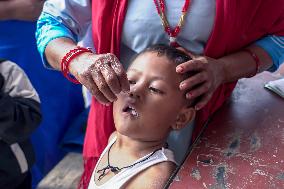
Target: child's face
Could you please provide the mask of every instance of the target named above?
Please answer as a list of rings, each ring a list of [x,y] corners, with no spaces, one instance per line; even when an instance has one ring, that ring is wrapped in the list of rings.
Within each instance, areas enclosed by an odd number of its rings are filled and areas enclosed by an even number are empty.
[[[130,66],[127,72],[128,79],[130,83],[130,94],[122,93],[118,96],[118,100],[114,104],[114,119],[116,128],[119,133],[136,139],[142,139],[148,141],[152,141],[164,139],[172,128],[174,128],[176,120],[180,112],[186,105],[186,100],[183,92],[179,89],[179,85],[182,80],[182,76],[177,74],[175,70],[176,65],[164,56],[158,57],[156,52],[147,52],[137,57]]]

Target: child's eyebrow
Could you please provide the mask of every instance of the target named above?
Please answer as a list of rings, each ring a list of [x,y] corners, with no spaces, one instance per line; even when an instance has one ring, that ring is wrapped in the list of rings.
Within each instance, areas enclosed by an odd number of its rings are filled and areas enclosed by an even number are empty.
[[[141,71],[138,70],[133,68],[130,68],[126,71],[131,71],[135,72],[139,74],[142,74]]]
[[[130,68],[126,71],[129,72],[129,71],[132,72],[136,72],[134,73],[138,76],[140,76],[144,73],[143,72],[134,68]]]
[[[165,78],[163,77],[158,76],[154,76],[153,79],[154,80],[161,80],[165,81]]]
[[[159,76],[153,76],[152,80],[160,80],[165,81],[166,80],[165,77]],[[128,69],[128,71],[132,71],[135,72],[140,75],[142,74],[142,72],[136,69],[132,68]]]

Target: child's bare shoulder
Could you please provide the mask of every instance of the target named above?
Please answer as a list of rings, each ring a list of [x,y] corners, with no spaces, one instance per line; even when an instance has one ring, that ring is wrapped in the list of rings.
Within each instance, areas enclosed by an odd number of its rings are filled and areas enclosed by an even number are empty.
[[[173,162],[167,161],[166,162],[162,162],[158,164],[152,166],[143,171],[137,175],[126,184],[128,185],[124,188],[126,189],[134,188],[137,189],[163,189],[163,188],[174,171],[176,167],[176,166]]]

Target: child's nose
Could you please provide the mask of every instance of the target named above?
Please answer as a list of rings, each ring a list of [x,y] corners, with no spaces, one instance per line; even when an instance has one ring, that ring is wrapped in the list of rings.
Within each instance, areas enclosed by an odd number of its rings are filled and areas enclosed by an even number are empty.
[[[129,96],[133,98],[140,99],[141,97],[142,89],[143,91],[141,84],[136,83],[135,85],[130,86],[130,89]]]
[[[141,97],[142,96],[138,93],[137,92],[136,90],[130,90],[129,95],[131,98],[140,99]]]

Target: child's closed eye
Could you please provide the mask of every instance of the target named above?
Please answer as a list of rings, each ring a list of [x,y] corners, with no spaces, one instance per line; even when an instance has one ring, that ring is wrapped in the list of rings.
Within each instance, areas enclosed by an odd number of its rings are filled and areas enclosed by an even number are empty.
[[[131,80],[129,79],[128,81],[130,85],[136,84],[136,81],[135,80]]]
[[[149,87],[150,91],[154,93],[161,94],[165,94],[165,92],[157,88],[153,87]]]

